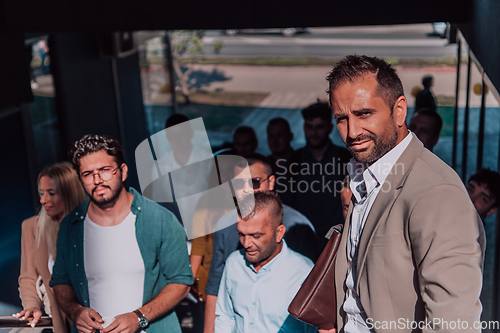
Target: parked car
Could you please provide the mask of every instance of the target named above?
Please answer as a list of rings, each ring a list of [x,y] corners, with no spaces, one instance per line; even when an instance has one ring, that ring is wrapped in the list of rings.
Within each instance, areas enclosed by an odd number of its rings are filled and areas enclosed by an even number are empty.
[[[291,37],[297,34],[305,32],[305,28],[294,28],[291,27],[287,28],[280,28],[258,29],[228,29],[221,31],[228,36],[233,36],[237,34],[262,34],[266,33],[275,34],[281,33],[284,37]]]
[[[447,37],[448,25],[446,22],[433,22],[432,25],[433,30],[432,34],[440,37],[445,38]]]

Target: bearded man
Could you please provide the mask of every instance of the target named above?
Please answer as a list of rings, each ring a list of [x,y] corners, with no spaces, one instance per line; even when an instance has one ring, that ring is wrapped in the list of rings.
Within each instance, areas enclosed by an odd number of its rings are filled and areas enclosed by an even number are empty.
[[[466,190],[456,172],[423,146],[416,136],[408,130],[405,124],[407,103],[401,82],[394,69],[383,60],[373,57],[352,55],[337,64],[328,76],[330,100],[339,133],[353,157],[348,167],[351,179],[350,186],[353,194],[335,264],[335,280],[338,328],[345,332],[359,332],[461,331],[465,328],[477,332],[482,307],[479,299],[482,283],[482,267],[485,243],[483,224],[469,198]]]
[[[186,235],[182,226],[172,213],[152,201],[147,200],[131,187],[129,192],[124,186],[128,170],[120,144],[113,138],[96,135],[86,135],[75,143],[71,153],[73,165],[89,198],[63,219],[59,230],[56,259],[50,284],[53,288],[60,307],[74,321],[72,332],[90,333],[100,330],[104,333],[133,332],[147,329],[148,332],[181,332],[179,322],[172,308],[186,296],[193,281],[185,239]]]

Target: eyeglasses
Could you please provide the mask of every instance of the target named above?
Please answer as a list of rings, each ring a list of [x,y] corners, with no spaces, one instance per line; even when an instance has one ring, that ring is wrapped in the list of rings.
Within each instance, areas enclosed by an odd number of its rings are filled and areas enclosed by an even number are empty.
[[[258,177],[249,179],[240,178],[232,179],[232,183],[235,190],[240,190],[244,188],[246,183],[247,183],[255,190],[259,189],[261,185],[264,181],[268,180],[270,176],[266,177],[268,178],[262,179]]]
[[[81,174],[81,179],[84,184],[92,184],[94,181],[94,175],[98,175],[101,179],[103,181],[107,181],[111,180],[116,173],[117,171],[120,167],[113,168],[111,167],[104,167],[99,169],[94,172],[90,171],[87,171]]]

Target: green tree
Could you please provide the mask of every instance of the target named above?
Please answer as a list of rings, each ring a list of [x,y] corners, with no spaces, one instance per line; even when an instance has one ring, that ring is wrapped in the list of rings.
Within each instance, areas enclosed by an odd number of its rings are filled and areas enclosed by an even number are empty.
[[[205,30],[177,30],[170,33],[173,63],[174,70],[179,80],[182,94],[185,97],[186,103],[190,103],[189,96],[189,88],[187,84],[188,77],[194,69],[192,65],[187,65],[187,70],[183,72],[178,61],[180,57],[185,56],[196,57],[205,54],[205,47],[202,40],[205,34]],[[214,40],[211,44],[211,49],[214,54],[220,54],[224,46],[222,40]]]

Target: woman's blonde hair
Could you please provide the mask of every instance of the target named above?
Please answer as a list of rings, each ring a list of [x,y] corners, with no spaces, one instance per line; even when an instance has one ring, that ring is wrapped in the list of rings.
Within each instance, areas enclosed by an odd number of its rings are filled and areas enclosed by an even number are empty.
[[[77,174],[70,163],[66,162],[61,162],[45,167],[40,173],[38,177],[38,185],[42,177],[46,176],[52,179],[55,184],[55,192],[61,197],[64,207],[63,215],[65,216],[85,200],[87,196],[80,182]],[[48,246],[49,253],[53,256],[55,261],[56,251],[57,236],[59,229],[60,222],[55,220],[49,216],[42,205],[39,215],[37,226],[37,245],[39,246],[42,238],[44,238]]]

